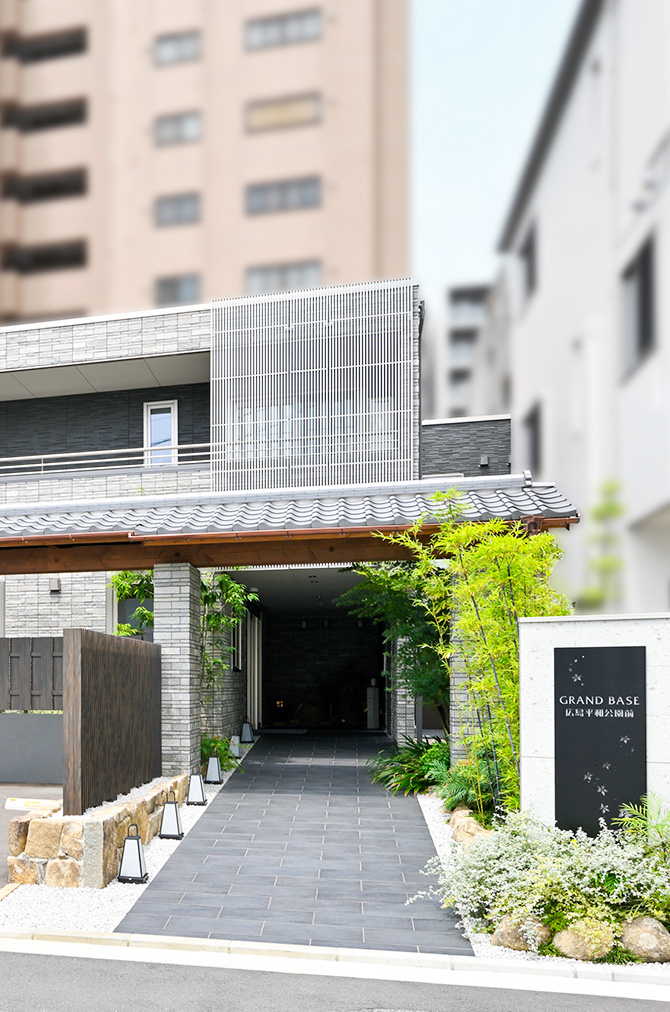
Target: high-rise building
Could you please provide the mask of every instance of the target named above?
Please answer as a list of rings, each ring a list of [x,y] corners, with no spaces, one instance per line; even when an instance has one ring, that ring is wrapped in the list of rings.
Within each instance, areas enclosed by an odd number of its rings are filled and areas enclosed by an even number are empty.
[[[406,0],[335,0],[297,5],[277,0],[0,0],[0,100],[2,104],[0,138],[0,318],[5,321],[67,317],[199,302],[216,297],[405,275],[408,270],[408,33]]]

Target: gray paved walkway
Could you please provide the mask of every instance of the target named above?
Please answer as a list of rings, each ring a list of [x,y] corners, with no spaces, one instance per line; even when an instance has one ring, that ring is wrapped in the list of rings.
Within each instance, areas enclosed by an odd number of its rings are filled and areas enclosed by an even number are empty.
[[[454,916],[442,910],[436,900],[422,899],[406,907],[405,901],[433,881],[419,872],[435,851],[417,801],[413,797],[392,796],[369,779],[364,762],[389,741],[381,736],[345,734],[271,735],[264,735],[153,881],[116,930],[171,935],[445,953],[473,954],[470,945],[456,929]]]

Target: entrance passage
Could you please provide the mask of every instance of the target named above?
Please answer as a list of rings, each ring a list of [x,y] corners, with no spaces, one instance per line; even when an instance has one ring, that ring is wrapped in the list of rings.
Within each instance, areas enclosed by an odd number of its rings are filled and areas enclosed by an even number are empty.
[[[379,684],[384,661],[379,627],[347,615],[345,611],[317,613],[268,611],[264,619],[263,712],[263,728],[295,727],[328,730],[363,729],[367,727],[367,688],[374,679]],[[377,694],[380,706],[384,701],[383,691]]]
[[[414,797],[393,796],[369,779],[364,762],[390,741],[385,736],[370,734],[294,734],[269,732],[264,734],[171,857],[120,924],[117,931],[193,937],[472,955],[472,948],[456,927],[456,916],[440,908],[437,900],[424,898],[406,906],[406,901],[431,883],[420,871],[435,851],[418,803]]]

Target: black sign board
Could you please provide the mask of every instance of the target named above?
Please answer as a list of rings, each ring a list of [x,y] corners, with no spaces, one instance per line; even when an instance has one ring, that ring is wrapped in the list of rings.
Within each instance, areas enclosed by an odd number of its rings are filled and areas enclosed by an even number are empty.
[[[554,648],[555,775],[555,815],[558,828],[574,830],[580,827],[591,836],[597,835],[602,818],[609,825],[619,814],[622,803],[637,803],[646,790],[646,666],[645,647],[584,647]]]

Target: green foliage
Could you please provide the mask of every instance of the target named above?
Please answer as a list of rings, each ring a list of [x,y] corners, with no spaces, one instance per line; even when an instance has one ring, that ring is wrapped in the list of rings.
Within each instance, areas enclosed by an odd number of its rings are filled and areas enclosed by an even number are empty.
[[[598,964],[608,964],[625,965],[645,962],[618,943],[615,943],[611,950],[604,956],[592,961]]]
[[[237,768],[240,764],[236,757],[232,756],[230,740],[217,735],[215,736],[203,736],[201,739],[201,763],[205,764],[213,757],[218,757],[222,770],[228,770]]]
[[[546,826],[528,815],[512,811],[499,821],[491,833],[478,838],[468,847],[452,847],[443,860],[435,859],[428,867],[438,875],[438,886],[435,891],[445,905],[453,905],[477,927],[491,932],[506,915],[526,929],[530,938],[536,921],[551,928],[552,934],[578,921],[593,926],[593,932],[613,930],[616,939],[619,925],[625,920],[640,916],[651,916],[667,924],[670,911],[670,864],[659,849],[650,850],[634,836],[621,831],[602,830],[595,839],[580,831],[573,833]],[[618,951],[612,957],[622,961],[626,954]]]
[[[412,578],[415,604],[436,632],[430,647],[442,663],[445,684],[450,678],[452,665],[457,664],[466,701],[459,706],[466,756],[476,773],[475,784],[479,784],[477,756],[482,750],[494,760],[495,775],[488,778],[488,789],[475,790],[474,807],[482,819],[490,808],[488,793],[495,789],[495,803],[514,810],[519,803],[519,707],[518,618],[570,614],[571,608],[567,599],[550,588],[550,571],[563,553],[549,532],[528,536],[523,525],[494,520],[475,523],[464,521],[457,495],[451,493],[436,497],[440,525],[438,531],[427,539],[421,522],[403,533],[382,536],[410,553],[413,560]]]
[[[437,738],[430,741],[421,741],[405,736],[399,749],[393,752],[383,750],[367,761],[366,766],[374,782],[382,783],[393,795],[402,790],[405,795],[428,790],[449,767],[449,745],[447,741]]]
[[[444,801],[446,809],[452,811],[461,803],[476,811],[487,823],[494,810],[497,793],[496,788],[495,756],[480,747],[472,758],[465,758],[452,766],[439,785],[437,792]]]
[[[131,618],[131,622],[117,624],[117,635],[124,636],[139,636],[147,629],[153,628],[154,622],[154,615],[153,611],[145,607],[145,602],[153,600],[153,571],[135,571],[127,570],[111,574],[110,584],[114,589],[118,601],[131,599],[137,600],[138,604]]]
[[[230,666],[230,659],[233,649],[227,641],[229,632],[242,621],[246,614],[248,603],[257,600],[257,595],[249,592],[226,573],[212,571],[201,574],[201,676],[202,702],[207,702],[211,695],[221,684],[223,676]],[[120,623],[117,627],[117,635],[138,635],[154,625],[154,612],[144,607],[144,602],[154,600],[153,571],[132,571],[128,570],[111,574],[110,582],[119,600],[137,599],[139,603],[129,623]]]
[[[421,579],[416,567],[410,562],[383,562],[357,565],[356,572],[366,578],[338,598],[336,604],[347,609],[351,614],[370,619],[383,626],[382,633],[383,639],[393,657],[389,688],[399,687],[413,696],[422,696],[425,704],[438,710],[444,729],[448,733],[449,699],[449,672],[437,652],[438,632],[424,605]]]
[[[625,833],[639,841],[648,853],[659,851],[664,860],[670,862],[670,806],[666,806],[661,796],[654,792],[650,792],[640,798],[640,805],[624,804],[621,809],[622,814],[613,820],[614,824],[620,826]]]
[[[600,609],[609,604],[616,604],[620,598],[620,573],[623,565],[619,547],[620,539],[617,533],[617,522],[626,510],[620,500],[620,485],[616,480],[610,479],[601,485],[599,501],[590,513],[592,529],[588,559],[588,567],[593,579],[577,596],[577,606],[582,611],[591,611]]]

